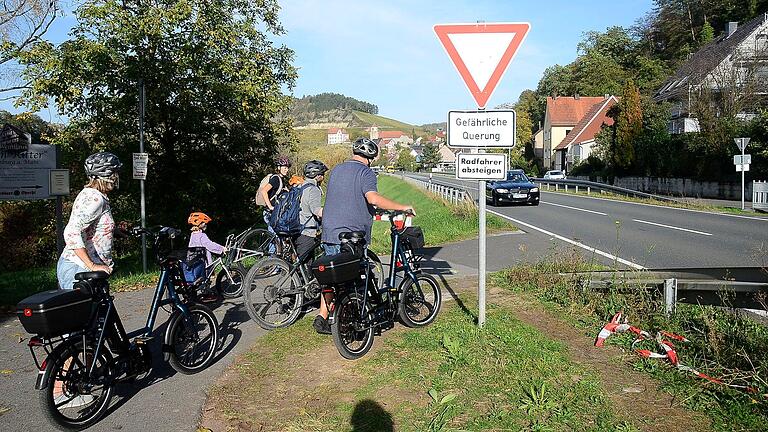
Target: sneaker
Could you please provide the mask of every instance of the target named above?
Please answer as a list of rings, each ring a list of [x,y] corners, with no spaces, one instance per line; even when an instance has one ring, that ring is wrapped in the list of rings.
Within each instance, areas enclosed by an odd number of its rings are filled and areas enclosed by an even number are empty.
[[[313,326],[317,333],[322,334],[331,334],[331,330],[330,325],[326,319],[319,315],[317,315],[313,322]]]

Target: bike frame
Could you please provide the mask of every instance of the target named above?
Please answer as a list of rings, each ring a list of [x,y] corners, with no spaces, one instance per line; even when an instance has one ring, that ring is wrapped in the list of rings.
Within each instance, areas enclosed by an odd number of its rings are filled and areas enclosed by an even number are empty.
[[[314,253],[321,244],[320,238],[315,238],[313,247],[306,252],[301,256],[297,258],[296,262],[290,265],[289,272],[275,283],[276,286],[282,287],[284,282],[294,275],[297,272],[301,274],[303,284],[300,288],[302,295],[303,293],[303,288],[313,280],[313,278],[307,270],[306,264],[309,262],[310,258],[314,256]],[[295,247],[293,241],[289,238],[282,239],[282,241],[290,246],[291,252],[295,252]],[[282,294],[295,294],[299,292],[285,292]]]

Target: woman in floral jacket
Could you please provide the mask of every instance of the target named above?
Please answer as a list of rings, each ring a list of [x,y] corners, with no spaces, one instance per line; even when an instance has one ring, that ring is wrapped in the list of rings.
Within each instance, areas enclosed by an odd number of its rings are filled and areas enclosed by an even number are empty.
[[[65,248],[57,263],[57,276],[60,289],[72,289],[77,273],[91,271],[102,271],[110,274],[114,266],[111,252],[115,225],[107,195],[119,187],[119,170],[122,166],[118,158],[113,153],[101,152],[89,156],[85,162],[85,171],[89,181],[75,199],[69,221],[64,231]]]

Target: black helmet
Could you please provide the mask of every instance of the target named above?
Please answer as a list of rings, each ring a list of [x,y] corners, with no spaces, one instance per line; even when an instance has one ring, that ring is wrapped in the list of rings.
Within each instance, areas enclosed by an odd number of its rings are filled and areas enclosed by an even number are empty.
[[[318,175],[322,175],[329,169],[323,162],[316,160],[311,160],[305,164],[303,172],[304,172],[304,176],[311,179],[317,177]]]
[[[368,159],[373,159],[377,157],[379,153],[379,148],[377,144],[373,141],[367,138],[358,138],[353,144],[353,154],[361,156]]]
[[[84,164],[86,175],[90,178],[105,178],[105,179],[117,174],[122,165],[117,156],[108,152],[100,152],[91,155],[86,159]]]

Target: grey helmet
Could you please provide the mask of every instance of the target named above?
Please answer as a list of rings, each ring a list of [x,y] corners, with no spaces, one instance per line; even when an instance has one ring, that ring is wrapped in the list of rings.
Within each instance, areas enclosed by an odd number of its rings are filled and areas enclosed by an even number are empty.
[[[373,159],[377,157],[379,153],[379,148],[377,144],[373,141],[367,138],[358,138],[353,144],[353,154],[361,156],[368,159]]]
[[[329,169],[323,162],[316,160],[311,160],[305,164],[303,172],[305,177],[312,179],[318,177],[316,176],[322,175]]]
[[[108,152],[100,152],[91,155],[86,159],[84,165],[86,175],[90,178],[101,178],[107,180],[117,175],[119,170],[123,166],[116,155]]]

